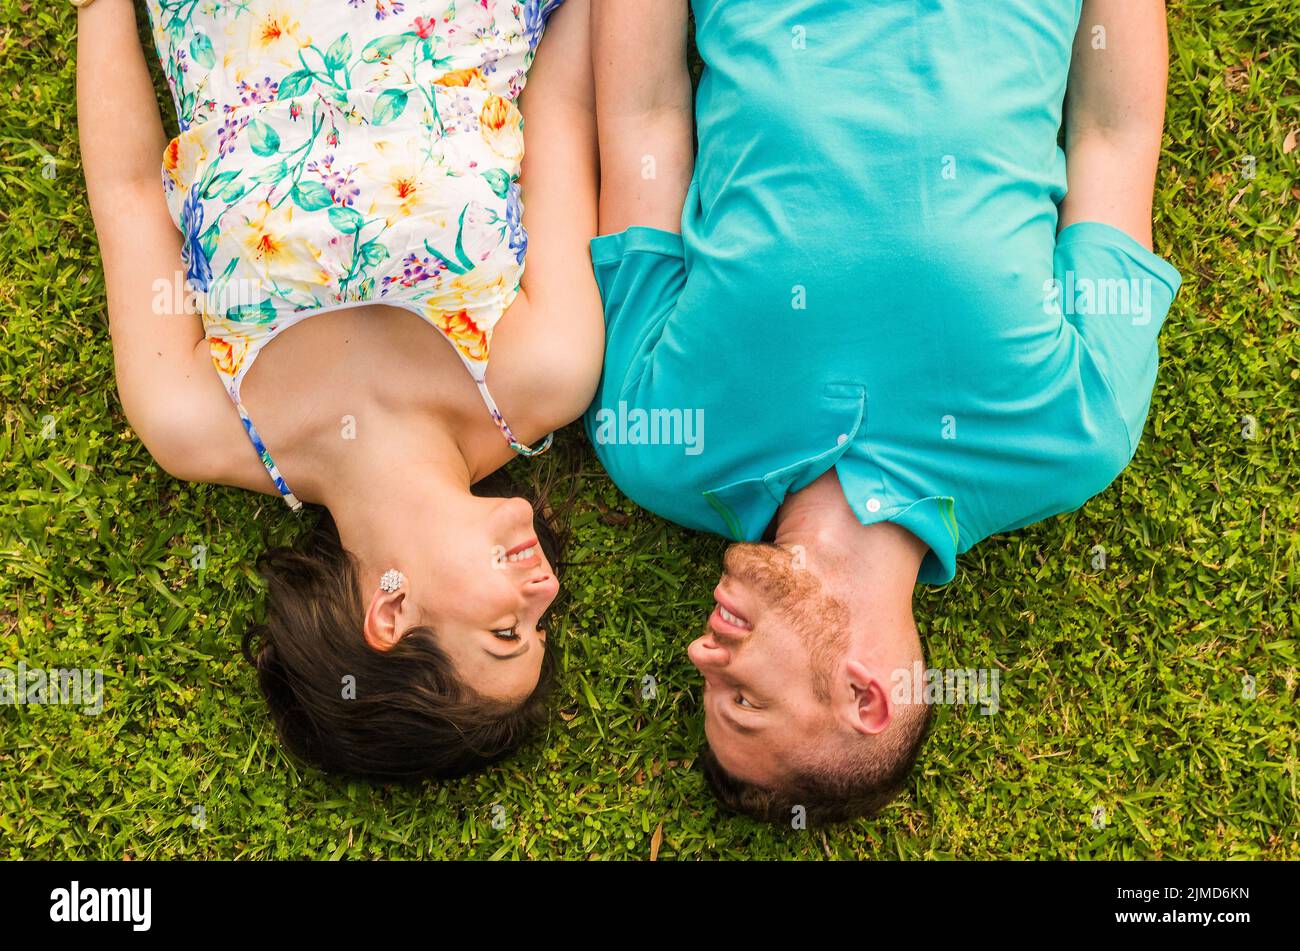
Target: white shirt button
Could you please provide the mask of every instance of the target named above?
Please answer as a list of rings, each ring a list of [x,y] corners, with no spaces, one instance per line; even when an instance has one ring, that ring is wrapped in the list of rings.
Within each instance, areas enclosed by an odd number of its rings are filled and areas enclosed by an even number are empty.
[[[867,500],[866,505],[867,510],[872,513],[875,513],[879,511],[881,507],[881,503],[879,499],[872,497]]]
[[[847,434],[841,433],[837,438],[837,445],[841,445],[845,443],[848,438]]]

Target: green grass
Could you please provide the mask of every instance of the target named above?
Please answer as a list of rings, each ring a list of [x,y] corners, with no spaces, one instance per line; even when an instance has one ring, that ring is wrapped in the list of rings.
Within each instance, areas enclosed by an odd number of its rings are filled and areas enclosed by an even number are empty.
[[[698,685],[683,648],[704,617],[723,546],[640,512],[614,489],[575,428],[542,465],[579,469],[569,605],[554,630],[564,669],[551,730],[500,767],[466,780],[404,791],[336,781],[293,765],[278,748],[250,668],[236,657],[239,635],[262,607],[252,564],[262,547],[294,537],[295,521],[275,498],[176,482],[160,472],[126,425],[115,393],[101,273],[78,164],[74,125],[73,14],[66,4],[0,0],[0,389],[4,414],[0,476],[0,666],[104,668],[107,709],[93,717],[65,707],[0,707],[0,857],[648,857],[658,841],[658,857],[1297,857],[1297,478],[1298,151],[1283,146],[1300,125],[1300,6],[1290,2],[1174,2],[1167,148],[1157,189],[1157,246],[1186,277],[1163,335],[1164,363],[1144,441],[1126,474],[1080,511],[983,544],[962,559],[956,581],[919,601],[931,665],[1003,667],[1002,712],[989,718],[970,707],[938,707],[932,741],[907,793],[878,820],[813,831],[776,830],[719,813],[692,762],[702,738]],[[190,567],[195,544],[208,547],[206,570]],[[640,699],[646,674],[658,681],[657,699]],[[1093,570],[1091,549],[1107,548],[1107,568]],[[1254,440],[1241,436],[1243,415],[1258,421]],[[1255,178],[1242,177],[1244,156],[1255,156]]]

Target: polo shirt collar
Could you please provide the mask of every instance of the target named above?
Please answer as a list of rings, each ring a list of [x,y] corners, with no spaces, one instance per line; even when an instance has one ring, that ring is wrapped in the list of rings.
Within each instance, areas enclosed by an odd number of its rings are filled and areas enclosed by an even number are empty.
[[[827,435],[828,447],[794,463],[752,478],[743,479],[703,492],[703,496],[718,517],[724,535],[736,541],[760,540],[785,497],[806,487],[831,468],[838,466],[838,475],[846,497],[856,517],[864,526],[887,520],[903,526],[929,547],[918,574],[919,583],[945,584],[954,578],[960,541],[954,497],[937,495],[907,498],[890,497],[881,491],[879,478],[873,481],[863,469],[868,465],[856,454],[839,466],[845,455],[859,440],[870,440],[866,433],[866,388],[857,384],[827,383],[823,394],[829,416],[841,431],[838,436]]]
[[[796,462],[755,477],[747,478],[704,491],[702,495],[719,519],[722,534],[736,541],[754,541],[761,538],[787,494],[804,488],[837,464],[864,428],[866,405],[865,387],[860,384],[834,382],[824,385],[821,403],[824,417],[827,421],[826,448]]]

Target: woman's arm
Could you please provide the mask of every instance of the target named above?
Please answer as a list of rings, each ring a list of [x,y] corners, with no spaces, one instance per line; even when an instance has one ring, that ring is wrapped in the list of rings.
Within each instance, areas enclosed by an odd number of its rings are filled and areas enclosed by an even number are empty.
[[[600,233],[614,234],[631,226],[649,226],[677,233],[694,163],[691,84],[686,61],[688,0],[598,0],[592,11],[593,58],[596,89],[596,107],[601,166]]]
[[[77,72],[77,112],[83,167],[104,268],[118,389],[128,421],[159,464],[176,477],[196,481],[219,481],[214,463],[221,439],[239,426],[225,394],[206,354],[201,318],[175,302],[184,295],[180,237],[167,209],[161,181],[161,160],[166,141],[155,93],[138,37],[131,0],[100,0],[78,11]]]
[[[1076,36],[1066,98],[1066,142],[1068,193],[1060,208],[1060,228],[1081,221],[1097,221],[1121,229],[1150,250],[1153,190],[1162,137],[1167,75],[1167,38],[1164,0],[1085,0]]]
[[[589,0],[567,0],[550,17],[518,105],[524,117],[525,151],[520,179],[528,244],[521,292],[495,331],[489,380],[498,397],[509,395],[507,416],[525,441],[533,441],[579,417],[589,403],[600,376],[604,349],[604,324],[600,298],[593,278],[588,245],[597,232],[598,166],[591,57]],[[492,431],[486,438],[497,453],[506,444]]]

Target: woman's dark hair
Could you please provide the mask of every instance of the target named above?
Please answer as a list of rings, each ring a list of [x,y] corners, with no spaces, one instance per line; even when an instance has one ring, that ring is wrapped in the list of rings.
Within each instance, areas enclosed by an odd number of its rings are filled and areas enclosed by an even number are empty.
[[[506,703],[482,697],[459,680],[449,656],[439,647],[432,628],[414,628],[386,652],[370,647],[361,633],[365,611],[355,558],[343,548],[330,513],[323,509],[315,527],[293,547],[270,548],[259,558],[258,569],[268,585],[266,622],[245,632],[242,652],[256,666],[259,683],[283,745],[296,757],[323,770],[381,782],[456,777],[505,757],[548,719],[547,698],[556,676],[555,653],[548,638],[536,689],[521,703]],[[539,486],[534,493],[534,525],[543,551],[559,576],[561,540],[542,509],[546,490]],[[476,495],[515,495],[509,480],[498,476],[474,487]]]

